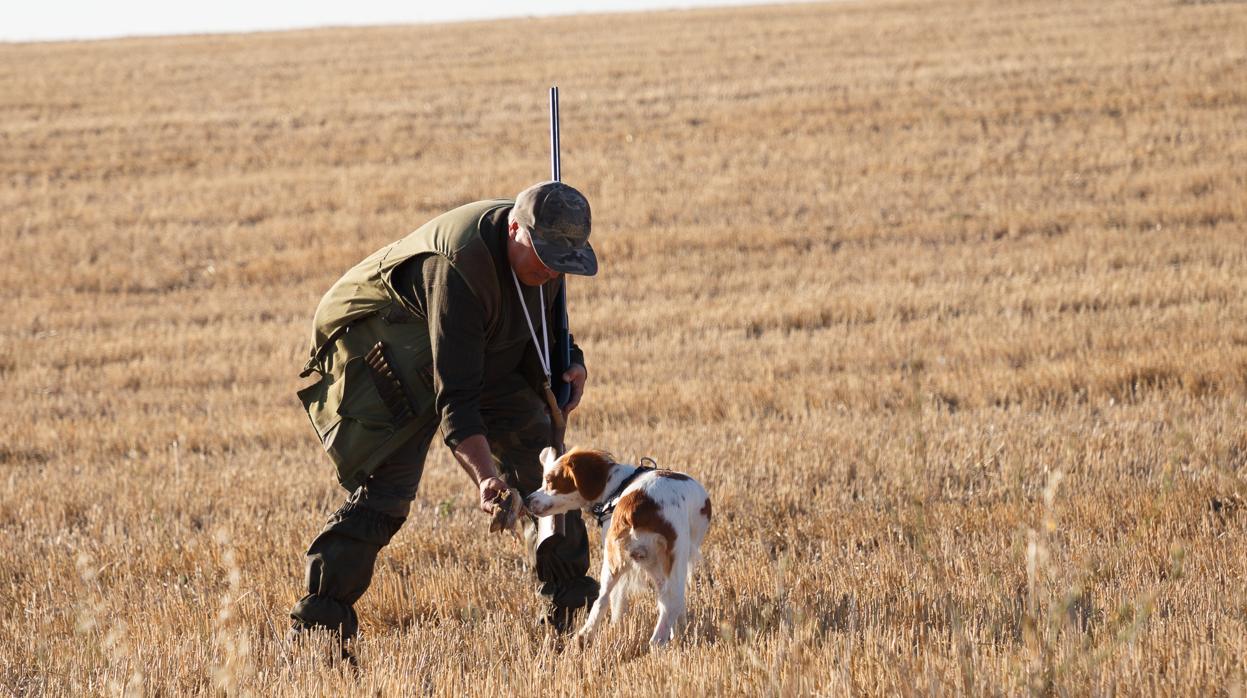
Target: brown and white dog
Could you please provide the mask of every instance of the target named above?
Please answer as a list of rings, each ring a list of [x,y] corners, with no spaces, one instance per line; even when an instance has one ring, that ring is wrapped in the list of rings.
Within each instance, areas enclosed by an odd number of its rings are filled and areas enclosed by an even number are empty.
[[[688,475],[664,469],[616,463],[606,452],[575,449],[558,458],[552,448],[542,451],[543,486],[528,497],[525,505],[534,515],[549,516],[581,508],[588,509],[597,519],[605,534],[600,593],[579,633],[582,644],[590,640],[599,626],[604,605],[609,598],[612,623],[618,622],[626,611],[627,597],[633,589],[648,586],[657,591],[659,615],[649,643],[660,646],[673,638],[685,612],[685,593],[692,566],[700,559],[700,547],[711,520],[711,504],[705,489]]]

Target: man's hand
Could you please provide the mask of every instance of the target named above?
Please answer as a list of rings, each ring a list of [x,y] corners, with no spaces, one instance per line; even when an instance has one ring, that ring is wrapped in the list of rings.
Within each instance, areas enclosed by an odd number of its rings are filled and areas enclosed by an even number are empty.
[[[584,391],[585,383],[587,379],[587,370],[583,365],[577,364],[572,364],[562,376],[562,380],[571,386],[571,391],[569,399],[567,403],[562,409],[564,416],[565,417],[578,406]]]
[[[504,494],[509,492],[509,486],[500,477],[490,477],[483,479],[479,482],[480,500],[480,507],[483,512],[492,514],[496,509],[498,503]]]
[[[490,531],[494,532],[513,527],[524,510],[522,497],[518,490],[509,487],[505,481],[500,478],[491,458],[489,445],[484,435],[477,434],[464,439],[454,450],[454,454],[462,467],[478,484],[480,509],[493,517],[490,526]]]
[[[490,477],[480,481],[480,509],[492,516],[490,527],[490,533],[514,528],[517,520],[524,511],[524,506],[522,496],[517,489],[509,487],[504,481],[497,477]]]

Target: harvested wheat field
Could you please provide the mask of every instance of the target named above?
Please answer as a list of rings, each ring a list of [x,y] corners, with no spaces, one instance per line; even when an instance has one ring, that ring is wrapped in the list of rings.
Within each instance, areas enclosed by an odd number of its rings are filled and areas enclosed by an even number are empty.
[[[1247,5],[1228,2],[859,2],[381,28],[0,46],[0,465],[0,685],[5,695],[260,695],[1242,695],[1247,665]],[[691,586],[685,636],[669,649],[649,652],[652,600],[589,647],[560,652],[533,622],[538,606],[518,543],[488,534],[472,486],[437,440],[411,517],[381,557],[372,589],[360,603],[359,675],[308,647],[288,654],[281,640],[302,585],[303,550],[344,495],[296,399],[313,309],[326,288],[354,262],[457,203],[513,194],[547,175],[546,87],[557,80],[562,94],[563,176],[593,201],[600,276],[570,281],[572,329],[587,356],[591,382],[568,441],[688,471],[711,490],[717,515]]]

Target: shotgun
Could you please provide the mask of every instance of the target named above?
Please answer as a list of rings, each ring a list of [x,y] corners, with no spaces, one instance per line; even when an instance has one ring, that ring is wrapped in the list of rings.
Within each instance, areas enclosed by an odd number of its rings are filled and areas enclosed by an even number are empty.
[[[563,275],[562,283],[554,301],[554,311],[553,348],[551,358],[551,386],[560,409],[569,402],[571,394],[571,386],[562,380],[562,376],[570,366],[570,337],[566,297],[567,275]],[[558,86],[551,86],[549,95],[550,107],[551,180],[561,182],[559,132],[559,113]],[[557,444],[555,448],[561,448],[562,444]]]
[[[556,426],[553,446],[561,456],[564,450],[563,436],[566,426],[560,411],[570,400],[571,386],[561,378],[570,366],[570,336],[566,297],[567,277],[565,273],[554,301],[553,345],[550,358],[551,386],[557,405],[557,410],[552,405],[551,416]],[[561,181],[559,129],[559,95],[557,85],[553,85],[549,92],[551,165],[551,180]],[[563,535],[565,531],[565,520],[563,515],[539,519],[537,549],[553,534]]]

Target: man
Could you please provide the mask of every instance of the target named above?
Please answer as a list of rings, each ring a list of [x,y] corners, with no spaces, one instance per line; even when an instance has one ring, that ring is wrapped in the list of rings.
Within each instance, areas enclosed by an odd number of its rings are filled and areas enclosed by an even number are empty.
[[[563,273],[595,275],[598,263],[589,242],[591,210],[581,192],[559,182],[544,182],[525,189],[515,199],[475,202],[441,215],[352,268],[325,295],[316,311],[311,357],[303,375],[319,374],[320,379],[299,394],[349,496],[307,550],[306,593],[291,610],[293,636],[317,627],[337,632],[344,646],[359,630],[354,604],[368,589],[377,555],[402,525],[418,487],[428,447],[437,430],[478,489],[480,508],[510,525],[522,507],[522,498],[541,486],[540,450],[553,443],[547,402],[549,361],[547,329]],[[546,621],[560,631],[570,629],[573,611],[595,600],[598,584],[587,576],[589,553],[584,524],[577,515],[566,518],[562,531],[537,546],[535,568],[547,606]],[[581,352],[573,343],[571,366],[561,378],[572,386],[567,413],[579,404],[587,374]]]

